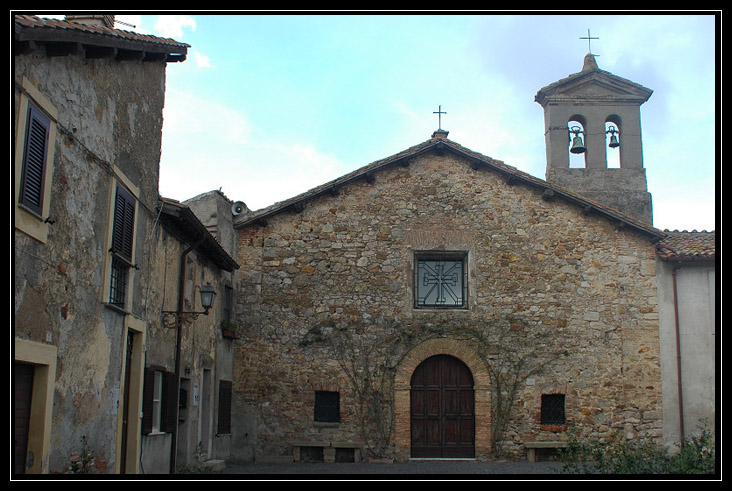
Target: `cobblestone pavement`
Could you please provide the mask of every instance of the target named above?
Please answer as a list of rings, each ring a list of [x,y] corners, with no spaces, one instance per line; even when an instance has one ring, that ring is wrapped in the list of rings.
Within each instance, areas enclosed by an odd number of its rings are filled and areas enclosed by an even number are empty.
[[[334,475],[415,475],[417,479],[430,479],[429,475],[436,479],[462,476],[464,478],[474,475],[477,480],[482,478],[476,475],[505,475],[507,479],[521,479],[523,475],[528,479],[535,479],[539,477],[561,478],[562,463],[556,462],[503,461],[487,462],[452,460],[443,461],[412,461],[401,463],[372,463],[368,462],[350,463],[277,463],[227,462],[223,474],[236,475],[261,475],[269,479],[280,477],[284,479],[296,479],[295,476]]]

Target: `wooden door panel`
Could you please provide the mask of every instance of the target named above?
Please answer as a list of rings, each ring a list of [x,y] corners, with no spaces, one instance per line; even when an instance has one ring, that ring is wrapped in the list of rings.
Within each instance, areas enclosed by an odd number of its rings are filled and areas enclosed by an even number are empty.
[[[412,378],[411,398],[411,428],[412,458],[455,458],[474,457],[474,437],[475,433],[474,418],[474,395],[472,375],[467,367],[455,357],[440,355],[425,360],[415,371]]]
[[[32,365],[15,362],[13,371],[14,375],[14,442],[15,464],[14,471],[20,475],[25,472],[28,437],[32,396],[34,372],[34,368]]]

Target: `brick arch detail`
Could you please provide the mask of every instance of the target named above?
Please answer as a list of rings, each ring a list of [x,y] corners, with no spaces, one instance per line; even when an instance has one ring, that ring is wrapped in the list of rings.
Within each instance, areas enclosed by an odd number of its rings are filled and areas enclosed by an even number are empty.
[[[460,360],[468,367],[472,374],[474,382],[475,402],[475,447],[477,459],[484,459],[489,457],[491,450],[491,417],[490,378],[488,370],[483,361],[469,344],[463,341],[447,338],[442,338],[425,341],[410,351],[402,360],[396,370],[394,388],[395,412],[395,448],[398,458],[405,460],[409,459],[410,453],[411,429],[410,406],[410,385],[412,375],[417,367],[428,358],[437,355],[450,355]]]

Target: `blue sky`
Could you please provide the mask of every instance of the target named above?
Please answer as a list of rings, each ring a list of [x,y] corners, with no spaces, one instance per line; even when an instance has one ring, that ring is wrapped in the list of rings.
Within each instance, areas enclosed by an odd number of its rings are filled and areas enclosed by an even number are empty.
[[[588,43],[582,39],[590,28],[599,67],[655,91],[641,108],[644,160],[654,211],[654,225],[660,229],[715,230],[717,69],[715,19],[712,14],[636,15],[461,15],[455,14],[353,15],[175,14],[163,15],[117,15],[117,19],[129,24],[116,27],[170,38],[192,45],[185,63],[167,65],[160,194],[181,201],[219,187],[233,201],[244,201],[252,210],[265,207],[427,140],[439,124],[434,112],[443,107],[442,125],[453,141],[540,178],[545,178],[544,111],[533,99],[538,89],[581,70]]]

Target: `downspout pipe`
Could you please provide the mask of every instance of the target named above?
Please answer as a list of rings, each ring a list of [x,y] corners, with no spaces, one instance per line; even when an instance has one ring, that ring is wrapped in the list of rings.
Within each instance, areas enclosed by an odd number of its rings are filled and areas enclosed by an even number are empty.
[[[681,263],[679,262],[672,267],[672,277],[673,299],[675,327],[676,352],[678,395],[679,427],[680,446],[683,450],[685,437],[684,424],[682,377],[680,334],[680,326],[678,302],[677,279],[677,272],[681,267]]]
[[[184,311],[184,305],[186,274],[186,260],[189,253],[198,247],[205,241],[205,235],[196,242],[192,244],[181,253],[179,264],[179,285],[178,314],[176,317],[176,331],[175,364],[175,376],[177,385],[175,410],[176,414],[174,423],[171,443],[170,460],[170,474],[174,474],[176,466],[177,438],[179,402],[180,392],[180,364],[182,337],[182,318],[180,314]]]

